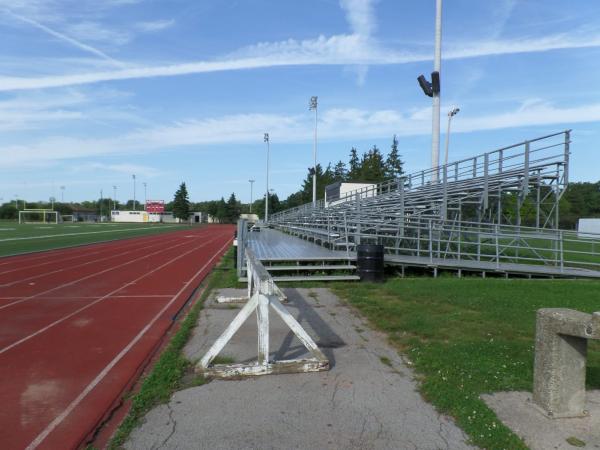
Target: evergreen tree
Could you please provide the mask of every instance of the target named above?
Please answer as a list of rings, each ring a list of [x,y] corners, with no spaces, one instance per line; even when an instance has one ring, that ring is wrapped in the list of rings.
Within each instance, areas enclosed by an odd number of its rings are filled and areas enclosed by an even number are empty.
[[[230,223],[236,223],[239,218],[240,214],[240,207],[234,193],[232,193],[227,203],[227,208],[226,221]]]
[[[352,147],[350,154],[349,166],[348,177],[347,176],[348,181],[357,181],[360,177],[360,163],[356,147]]]
[[[403,168],[403,161],[402,161],[398,151],[398,138],[394,134],[390,152],[385,163],[385,174],[386,178],[397,178],[404,173]]]
[[[333,169],[333,181],[345,181],[347,177],[347,171],[345,163],[340,160],[336,164]]]
[[[173,211],[174,217],[186,222],[189,218],[190,207],[188,194],[185,182],[182,182],[179,188],[176,192],[174,196],[173,207]]]
[[[227,221],[228,215],[228,211],[227,204],[222,196],[221,198],[217,203],[216,213],[215,216],[218,222],[220,223],[224,223]]]
[[[385,180],[385,167],[382,154],[375,144],[368,152],[363,154],[360,166],[360,174],[361,180],[376,183]]]

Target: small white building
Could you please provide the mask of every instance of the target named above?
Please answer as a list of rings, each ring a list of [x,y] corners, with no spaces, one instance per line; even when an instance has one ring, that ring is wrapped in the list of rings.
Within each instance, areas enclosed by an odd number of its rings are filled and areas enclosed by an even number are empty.
[[[600,239],[600,218],[580,218],[578,221],[577,232],[578,230],[578,238],[591,238]]]
[[[126,211],[112,210],[111,213],[111,221],[114,222],[137,223],[146,223],[150,221],[149,214],[144,211]]]
[[[377,195],[377,191],[376,184],[371,183],[351,182],[336,182],[325,187],[325,205],[330,206],[355,199],[357,195],[361,198],[373,197]]]

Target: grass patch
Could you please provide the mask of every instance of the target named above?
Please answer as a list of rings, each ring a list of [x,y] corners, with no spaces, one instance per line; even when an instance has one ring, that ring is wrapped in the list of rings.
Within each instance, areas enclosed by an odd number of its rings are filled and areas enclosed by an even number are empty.
[[[535,321],[536,309],[547,307],[566,307],[590,313],[599,309],[600,281],[560,281],[430,278],[391,279],[382,285],[339,283],[333,285],[333,290],[364,314],[374,327],[386,332],[393,344],[407,355],[422,378],[421,391],[424,397],[435,405],[439,411],[453,416],[475,445],[485,448],[526,449],[525,444],[507,428],[502,425],[494,414],[479,397],[482,393],[518,390],[532,391]],[[600,344],[590,340],[588,360],[587,384],[589,389],[600,389]]]
[[[150,373],[144,380],[140,389],[133,398],[129,413],[118,429],[110,443],[108,449],[120,449],[130,434],[147,412],[158,404],[167,402],[173,393],[181,387],[182,378],[192,363],[181,353],[197,323],[198,317],[205,301],[213,289],[237,286],[237,275],[235,269],[227,268],[232,260],[233,248],[224,255],[217,267],[221,270],[213,270],[205,284],[206,288],[201,297],[195,304],[181,324],[179,329],[163,352]],[[191,385],[198,386],[206,382],[205,377],[198,376],[193,379]]]
[[[381,355],[380,360],[383,364],[387,366],[392,367],[392,363],[391,361],[388,357],[382,356]]]
[[[212,363],[213,365],[222,364],[232,364],[236,362],[234,358],[226,355],[218,355],[213,359]]]

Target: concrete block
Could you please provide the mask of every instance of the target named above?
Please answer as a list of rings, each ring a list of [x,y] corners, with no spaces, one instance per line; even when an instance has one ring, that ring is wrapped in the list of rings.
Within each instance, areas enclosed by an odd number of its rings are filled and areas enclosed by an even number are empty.
[[[557,308],[539,309],[537,313],[535,355],[533,401],[548,417],[559,418],[585,416],[585,382],[588,339],[600,339],[600,313],[588,314],[569,309]]]

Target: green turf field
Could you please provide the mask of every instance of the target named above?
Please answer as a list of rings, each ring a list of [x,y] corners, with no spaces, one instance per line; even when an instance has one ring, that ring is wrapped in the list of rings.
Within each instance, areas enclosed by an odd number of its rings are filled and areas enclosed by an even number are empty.
[[[0,225],[0,256],[4,256],[67,247],[106,241],[160,233],[177,230],[189,226],[176,224],[122,223],[117,224],[107,223],[96,223],[34,224],[22,224],[2,221]]]

